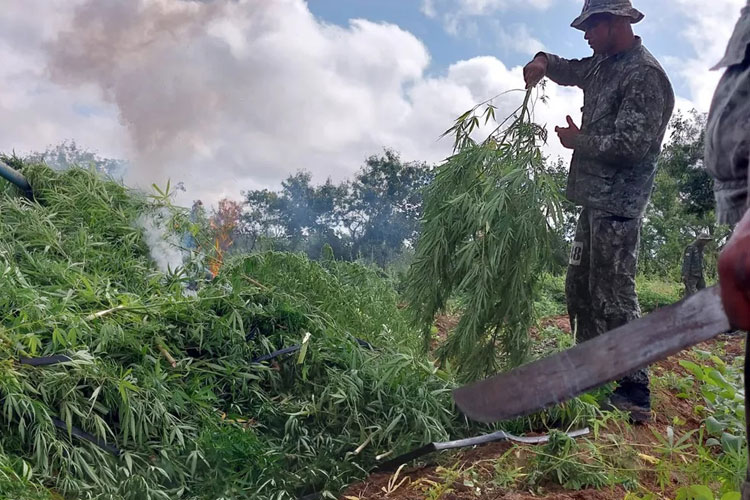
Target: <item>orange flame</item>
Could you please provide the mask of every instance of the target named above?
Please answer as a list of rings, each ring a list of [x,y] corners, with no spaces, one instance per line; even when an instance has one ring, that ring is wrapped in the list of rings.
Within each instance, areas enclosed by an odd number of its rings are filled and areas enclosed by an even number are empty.
[[[209,258],[209,270],[213,278],[217,276],[223,264],[223,252],[220,246],[218,237],[215,241],[214,246],[215,257]]]
[[[212,231],[215,235],[213,251],[214,255],[209,258],[209,270],[214,278],[218,275],[224,261],[224,255],[233,243],[232,235],[234,231],[239,224],[239,220],[242,211],[242,207],[240,203],[227,199],[222,199],[219,203],[218,209],[210,219],[210,224]]]

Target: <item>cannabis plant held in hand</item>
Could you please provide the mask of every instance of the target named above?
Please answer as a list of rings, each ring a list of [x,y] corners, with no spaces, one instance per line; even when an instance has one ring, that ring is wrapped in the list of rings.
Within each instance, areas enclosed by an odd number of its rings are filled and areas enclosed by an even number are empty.
[[[464,313],[455,330],[440,347],[438,353],[441,360],[455,362],[463,380],[474,380],[522,362],[526,356],[528,343],[527,331],[533,320],[533,294],[541,272],[551,259],[552,226],[560,211],[560,194],[553,178],[546,173],[539,145],[546,140],[546,130],[533,122],[531,91],[527,91],[522,104],[481,142],[474,139],[482,124],[495,123],[496,107],[487,101],[464,113],[445,134],[455,136],[454,153],[437,171],[436,180],[426,189],[423,231],[408,278],[407,295],[414,318],[424,327],[425,343],[430,340],[430,326],[449,298],[458,297]]]

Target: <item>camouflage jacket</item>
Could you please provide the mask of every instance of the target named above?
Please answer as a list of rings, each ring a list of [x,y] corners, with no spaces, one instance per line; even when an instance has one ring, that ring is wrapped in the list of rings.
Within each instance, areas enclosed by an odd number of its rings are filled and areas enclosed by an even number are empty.
[[[635,218],[642,216],[650,197],[655,177],[657,157],[674,107],[674,94],[668,77],[658,62],[637,38],[636,45],[628,51],[611,56],[596,55],[580,60],[569,60],[547,53],[548,63],[547,77],[560,85],[581,87],[584,93],[584,100],[581,133],[575,145],[567,186],[567,197],[577,205],[603,210],[617,216]]]
[[[717,203],[717,215],[720,223],[735,225],[750,206],[750,171],[747,166],[750,159],[750,58],[747,53],[750,42],[750,0],[744,9],[729,43],[725,57],[715,68],[727,68],[715,92],[709,115],[706,133],[705,165],[715,181],[714,186]]]
[[[683,279],[692,278],[699,278],[703,277],[703,250],[696,244],[691,244],[686,249],[684,253],[682,265],[682,275]]]

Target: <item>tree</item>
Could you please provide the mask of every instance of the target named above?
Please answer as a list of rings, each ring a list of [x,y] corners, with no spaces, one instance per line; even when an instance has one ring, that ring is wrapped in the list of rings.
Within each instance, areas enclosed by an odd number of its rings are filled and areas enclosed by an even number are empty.
[[[403,163],[397,153],[386,149],[383,155],[369,157],[352,184],[350,196],[351,201],[349,209],[346,213],[349,218],[357,220],[360,234],[353,234],[354,253],[368,258],[382,266],[402,252],[404,245],[413,246],[419,234],[422,211],[422,199],[423,189],[433,180],[433,171],[426,163]]]
[[[311,186],[311,176],[309,172],[300,171],[284,180],[280,193],[265,189],[245,192],[245,211],[242,219],[245,230],[252,233],[272,238],[285,249],[292,251],[304,251],[309,238],[315,235],[325,235],[329,238],[336,238],[335,229],[339,223],[337,209],[346,191],[345,187],[333,185],[330,180],[321,186]],[[332,244],[334,248],[340,245]]]
[[[715,238],[718,243],[726,236],[726,230],[717,226],[715,222],[715,201],[713,191],[713,181],[703,167],[704,142],[706,115],[693,111],[687,115],[677,114],[671,122],[672,133],[659,158],[654,190],[646,214],[642,233],[640,267],[644,273],[677,278],[684,249],[703,231],[709,231]]]
[[[246,192],[242,230],[253,242],[265,237],[274,240],[276,248],[294,251],[303,251],[313,258],[320,257],[323,247],[328,244],[337,258],[348,259],[363,258],[384,266],[415,242],[419,231],[422,208],[422,190],[432,178],[432,170],[427,164],[403,162],[397,153],[387,149],[382,155],[369,157],[353,180],[335,184],[329,179],[323,185],[313,186],[310,172],[300,171],[284,180],[280,191],[260,190]]]

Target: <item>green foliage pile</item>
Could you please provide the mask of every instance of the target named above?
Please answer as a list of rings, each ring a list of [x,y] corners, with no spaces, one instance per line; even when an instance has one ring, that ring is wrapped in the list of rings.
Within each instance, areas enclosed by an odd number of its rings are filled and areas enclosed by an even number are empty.
[[[539,146],[546,138],[546,130],[532,122],[532,103],[528,91],[524,102],[512,116],[502,123],[481,143],[473,139],[482,124],[487,124],[495,118],[495,107],[489,104],[481,111],[481,105],[463,114],[446,134],[455,135],[455,154],[436,170],[436,178],[425,191],[424,225],[412,267],[407,279],[406,297],[417,323],[424,326],[425,341],[429,340],[429,329],[436,315],[445,308],[449,297],[460,297],[463,314],[455,331],[439,349],[440,359],[454,362],[464,381],[478,379],[523,362],[529,350],[528,329],[533,324],[535,290],[542,274],[554,262],[553,249],[557,240],[552,221],[560,219],[560,195],[557,181],[546,171]]]
[[[26,201],[5,184],[0,189],[0,497],[38,499],[56,496],[110,500],[292,498],[322,490],[334,491],[372,468],[379,453],[393,456],[428,442],[460,434],[461,424],[451,407],[451,378],[410,354],[409,339],[415,337],[397,303],[396,295],[372,270],[327,259],[321,266],[302,256],[274,253],[238,257],[226,263],[216,280],[205,282],[200,267],[163,274],[154,268],[138,217],[165,209],[164,200],[146,199],[89,171],[77,169],[55,172],[44,166],[24,166],[24,173],[34,188],[35,202]],[[119,458],[71,435],[73,425],[123,450]],[[18,364],[19,358],[65,353],[72,361],[46,368]],[[308,337],[301,352],[263,364],[251,364],[252,359],[301,342]],[[68,432],[53,427],[52,417],[65,421]],[[361,346],[354,337],[373,343],[375,351]],[[173,220],[185,222],[184,212]]]

